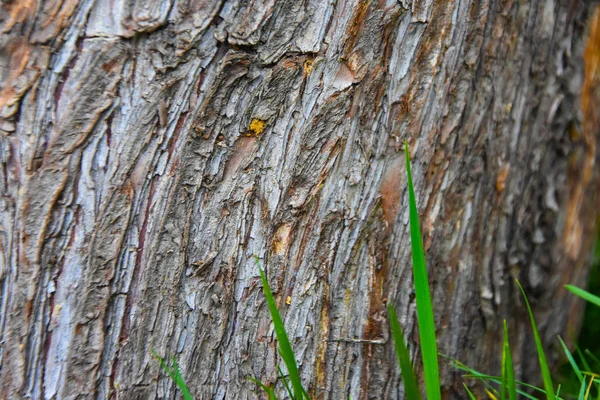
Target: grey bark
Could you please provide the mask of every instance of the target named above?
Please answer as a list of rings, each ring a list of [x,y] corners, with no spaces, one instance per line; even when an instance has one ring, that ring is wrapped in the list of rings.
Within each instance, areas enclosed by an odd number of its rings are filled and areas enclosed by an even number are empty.
[[[440,351],[486,372],[498,372],[502,319],[508,319],[518,376],[535,381],[537,368],[526,313],[513,278],[524,283],[550,354],[555,335],[577,329],[582,305],[560,287],[565,283],[584,284],[598,205],[598,131],[579,106],[584,76],[583,55],[591,3],[564,0],[398,1],[321,0],[255,1],[15,0],[2,2],[0,48],[0,392],[5,399],[144,399],[177,398],[176,389],[150,353],[175,356],[193,393],[200,399],[254,399],[262,396],[248,375],[278,386],[276,344],[253,255],[261,258],[277,298],[309,392],[315,399],[403,398],[402,384],[388,332],[385,305],[395,304],[414,355],[418,338],[412,282],[405,173],[401,142],[409,140],[433,294]],[[460,375],[441,361],[445,398],[463,398]]]

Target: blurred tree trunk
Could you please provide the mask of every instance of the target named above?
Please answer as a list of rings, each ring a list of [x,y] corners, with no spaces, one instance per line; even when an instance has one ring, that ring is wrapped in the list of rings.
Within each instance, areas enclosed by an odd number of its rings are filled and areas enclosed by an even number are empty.
[[[411,269],[403,141],[409,141],[435,307],[440,350],[486,372],[499,372],[501,321],[507,318],[520,378],[537,380],[537,367],[529,325],[514,279],[521,278],[531,299],[545,341],[550,349],[556,334],[578,328],[581,304],[561,288],[564,283],[584,284],[598,205],[598,124],[581,107],[582,87],[593,88],[583,62],[592,4],[579,0],[419,1],[299,0],[275,1],[8,0],[0,5],[0,191],[0,392],[5,399],[137,399],[176,398],[176,390],[150,352],[175,356],[196,399],[241,399],[262,397],[248,375],[278,386],[276,345],[253,254],[261,258],[278,299],[308,390],[315,399],[396,399],[404,396],[389,334],[385,306],[390,301],[396,306],[414,352],[417,337]],[[445,398],[463,398],[460,375],[441,361]]]

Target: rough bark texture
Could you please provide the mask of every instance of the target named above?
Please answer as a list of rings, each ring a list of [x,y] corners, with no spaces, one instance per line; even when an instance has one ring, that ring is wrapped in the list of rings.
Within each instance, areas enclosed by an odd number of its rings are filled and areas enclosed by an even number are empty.
[[[277,297],[309,391],[316,399],[398,399],[404,395],[388,332],[385,304],[395,303],[414,352],[417,337],[411,271],[404,158],[398,147],[408,139],[429,267],[441,351],[487,372],[498,372],[501,320],[508,319],[519,377],[534,380],[537,366],[524,307],[512,278],[520,277],[530,295],[544,340],[550,345],[555,335],[578,327],[580,303],[560,288],[565,283],[583,284],[598,204],[598,122],[581,108],[582,87],[588,84],[588,104],[600,104],[584,68],[584,52],[592,5],[581,0],[379,0],[257,0],[253,1],[169,0],[3,0],[0,15],[0,297],[0,392],[6,399],[138,399],[177,398],[176,388],[161,371],[150,350],[175,356],[196,398],[241,399],[262,397],[248,375],[278,385],[276,344],[253,255],[261,257]],[[445,398],[461,398],[460,376],[442,362]]]

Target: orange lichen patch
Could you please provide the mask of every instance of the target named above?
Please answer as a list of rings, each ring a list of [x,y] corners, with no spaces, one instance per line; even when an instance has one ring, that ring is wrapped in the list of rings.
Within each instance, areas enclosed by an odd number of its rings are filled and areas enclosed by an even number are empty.
[[[575,176],[570,186],[566,220],[563,237],[566,252],[571,259],[576,259],[581,251],[584,240],[582,222],[582,211],[588,191],[596,189],[589,187],[594,169],[596,149],[596,135],[600,134],[600,6],[597,6],[590,20],[590,32],[584,55],[584,78],[581,99],[581,103],[583,114],[583,139],[585,146],[584,154],[578,153],[574,154],[569,166],[569,170]]]
[[[496,179],[496,185],[495,183],[496,190],[498,193],[502,192],[505,188],[506,179],[507,179],[510,168],[510,164],[507,163],[501,167]]]
[[[291,57],[283,60],[281,64],[283,68],[288,69],[299,69],[300,67],[300,62],[301,60],[297,57]]]
[[[254,137],[259,136],[264,130],[267,121],[256,118],[253,118],[251,122],[245,135],[245,136]]]
[[[21,38],[15,40],[8,45],[8,50],[11,56],[9,76],[5,83],[5,86],[0,93],[0,108],[9,103],[15,92],[13,88],[12,83],[16,81],[19,76],[25,69],[31,54],[31,48],[26,39]]]
[[[584,137],[587,147],[586,159],[584,173],[584,184],[588,183],[592,176],[594,161],[594,157],[596,152],[595,141],[596,136],[600,131],[600,34],[600,4],[596,8],[591,20],[590,30],[590,34],[584,55],[584,63],[585,67],[581,101],[582,108],[584,116]]]
[[[309,76],[312,71],[313,67],[313,61],[312,59],[308,59],[304,62],[303,66],[305,74]]]
[[[401,190],[401,184],[403,177],[402,173],[403,157],[397,157],[387,167],[380,189],[380,194],[382,202],[383,217],[388,229],[389,229],[393,226],[399,209],[399,205]]]
[[[272,248],[276,255],[284,255],[290,245],[291,239],[291,225],[287,224],[282,224],[276,231],[272,240]]]
[[[361,31],[361,29],[367,17],[371,1],[369,0],[360,2],[353,17],[345,34],[346,38],[343,53],[345,59],[348,59],[355,46]]]
[[[67,1],[44,1],[44,13],[45,19],[42,24],[42,28],[47,28],[50,24],[55,23],[59,29],[63,28],[68,20],[75,10],[78,4],[77,0],[71,0]]]
[[[316,377],[316,385],[314,386],[321,388],[326,387],[327,378],[326,369],[326,355],[329,341],[325,339],[329,337],[330,324],[329,309],[330,297],[329,299],[330,288],[326,278],[323,282],[323,301],[321,311],[319,327],[319,335],[321,339],[317,348]],[[317,393],[313,392],[311,398],[317,398]]]
[[[28,17],[33,14],[37,6],[35,0],[22,0],[9,3],[7,7],[10,9],[10,16],[2,32],[9,32],[13,28],[15,24],[23,22]]]
[[[584,61],[585,67],[583,87],[581,101],[582,108],[584,112],[584,118],[588,118],[592,116],[597,117],[589,114],[595,114],[592,109],[594,105],[598,100],[598,95],[600,76],[600,6],[597,6],[595,11],[591,19],[590,28],[590,33],[584,55]]]

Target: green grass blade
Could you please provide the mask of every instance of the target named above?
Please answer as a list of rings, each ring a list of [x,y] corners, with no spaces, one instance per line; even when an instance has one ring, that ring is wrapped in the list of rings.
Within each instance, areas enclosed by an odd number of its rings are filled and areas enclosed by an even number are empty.
[[[406,397],[412,400],[420,400],[421,398],[416,376],[413,367],[408,350],[405,343],[402,329],[398,321],[394,307],[390,303],[388,306],[388,313],[392,335],[404,385]]]
[[[584,290],[572,285],[565,285],[565,288],[570,291],[570,292],[587,301],[595,305],[600,307],[600,297],[594,295]]]
[[[506,332],[505,330],[504,342],[502,351],[501,374],[500,396],[501,400],[506,400],[506,397],[508,385],[508,378],[506,354]],[[506,321],[504,321],[504,326],[506,330]]]
[[[246,378],[248,379],[256,384],[267,394],[268,400],[277,400],[273,388],[265,385],[260,381],[258,379],[251,377]]]
[[[565,354],[573,370],[581,383],[582,379],[583,381],[583,376],[580,369],[574,359],[564,342],[560,336],[558,336],[558,338]]]
[[[289,385],[288,379],[285,376],[282,371],[280,366],[277,366],[278,371],[281,378],[283,382],[285,388],[287,392],[290,397],[291,400],[292,398],[293,400],[294,396]]]
[[[554,388],[546,358],[545,354],[537,326],[529,303],[526,295],[519,281],[517,280],[517,284],[522,292],[530,318],[532,327],[540,365],[543,380],[547,398],[549,400],[555,400]]]
[[[286,366],[292,386],[295,400],[299,400],[302,399],[305,391],[302,385],[295,357],[282,320],[278,310],[276,302],[272,293],[265,274],[259,264],[259,270],[263,286],[264,292],[273,323],[276,335],[279,345],[280,354],[282,357]],[[257,264],[259,263],[258,258],[256,258]]]
[[[576,344],[575,348],[578,355],[585,370],[590,371],[591,371],[590,365],[588,363],[585,357],[578,346]]]
[[[157,360],[158,360],[161,367],[169,376],[182,393],[184,400],[194,400],[184,380],[181,375],[178,365],[174,357],[172,358],[171,365],[167,364],[163,358],[156,353],[153,348],[152,353]]]
[[[585,400],[585,394],[587,386],[587,384],[585,379],[585,377],[581,383],[581,385],[580,390],[578,398],[580,400]]]
[[[465,365],[459,361],[453,358],[446,356],[442,354],[443,357],[447,359],[451,362],[451,366],[467,373],[464,377],[471,378],[475,378],[479,379],[490,388],[488,382],[492,382],[496,384],[501,385],[502,381],[500,376],[496,376],[484,374]],[[529,384],[516,380],[515,379],[515,384],[519,385],[532,390],[546,394],[545,390]],[[523,391],[517,388],[517,393],[523,396],[532,400],[538,400],[538,398],[534,397]],[[560,397],[556,400],[562,400]]]
[[[463,385],[471,400],[477,400],[476,398],[464,382]]]
[[[584,352],[592,361],[598,365],[600,365],[600,359],[595,355],[588,349],[587,348]]]
[[[504,337],[502,361],[502,383],[503,387],[501,392],[504,396],[505,391],[504,388],[506,388],[508,392],[508,396],[509,400],[517,400],[517,392],[514,374],[514,368],[510,348],[506,320],[504,320]]]
[[[405,151],[408,186],[410,232],[412,252],[414,281],[416,297],[417,315],[425,379],[426,392],[428,400],[440,400],[441,396],[437,349],[433,309],[422,240],[419,224],[419,220],[410,166],[410,158],[407,141],[405,144]]]

